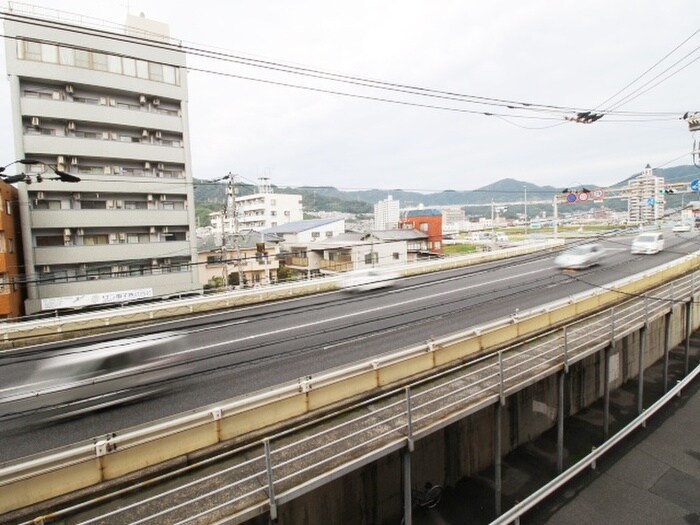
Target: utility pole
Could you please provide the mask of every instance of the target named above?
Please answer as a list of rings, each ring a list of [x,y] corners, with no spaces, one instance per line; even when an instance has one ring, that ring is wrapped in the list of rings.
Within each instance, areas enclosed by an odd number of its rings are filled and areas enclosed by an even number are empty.
[[[528,187],[524,186],[524,206],[525,226],[525,238],[527,241],[528,231],[528,225],[527,204],[527,188]]]
[[[239,280],[239,286],[243,286],[242,268],[241,266],[242,262],[239,231],[238,212],[235,199],[235,179],[236,175],[229,172],[230,173],[220,180],[228,180],[222,228],[223,232],[223,241],[222,245],[224,268],[224,285],[228,288],[228,276],[227,253],[226,249],[227,245],[227,237],[226,232],[229,216],[232,215],[234,231],[232,236],[237,259],[236,264]]]

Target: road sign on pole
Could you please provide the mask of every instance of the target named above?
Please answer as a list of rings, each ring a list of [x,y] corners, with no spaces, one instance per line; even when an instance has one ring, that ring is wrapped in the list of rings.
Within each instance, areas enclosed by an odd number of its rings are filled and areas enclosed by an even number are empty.
[[[689,186],[692,191],[696,192],[700,192],[700,179],[694,179],[694,180],[690,182]]]

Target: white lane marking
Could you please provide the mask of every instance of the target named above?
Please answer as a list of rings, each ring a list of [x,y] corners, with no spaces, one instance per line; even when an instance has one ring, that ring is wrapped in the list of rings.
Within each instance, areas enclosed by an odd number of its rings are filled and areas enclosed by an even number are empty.
[[[490,281],[470,285],[442,292],[407,300],[401,302],[343,315],[283,328],[263,333],[259,333],[236,339],[224,341],[217,343],[179,352],[172,355],[180,355],[189,353],[206,348],[215,348],[220,346],[250,341],[264,336],[277,335],[287,332],[304,329],[328,323],[345,320],[371,313],[389,309],[394,309],[400,306],[404,306],[431,299],[491,285],[512,279],[543,272],[551,271],[553,267],[545,267],[511,276],[497,279]]]

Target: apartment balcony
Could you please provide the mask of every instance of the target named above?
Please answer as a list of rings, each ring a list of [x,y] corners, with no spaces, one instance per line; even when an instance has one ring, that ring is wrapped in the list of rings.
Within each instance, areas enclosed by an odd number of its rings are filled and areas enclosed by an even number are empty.
[[[322,259],[320,262],[320,270],[326,270],[336,272],[345,272],[353,270],[353,265],[352,260],[343,262],[344,261],[330,260]]]
[[[182,118],[176,113],[169,113],[153,110],[147,111],[144,106],[136,104],[118,104],[117,106],[99,105],[99,98],[95,98],[94,104],[63,100],[43,99],[28,97],[24,96],[20,100],[21,111],[23,115],[67,121],[73,121],[109,124],[127,127],[144,128],[179,133],[183,133],[183,125]]]
[[[107,227],[112,230],[121,227],[146,226],[185,226],[189,224],[187,210],[155,210],[101,209],[95,210],[83,209],[61,210],[41,210],[33,209],[31,215],[32,219],[32,229],[47,228],[74,228]]]
[[[99,245],[79,246],[60,246],[38,247],[34,249],[35,265],[49,265],[56,264],[66,265],[86,263],[137,260],[183,256],[190,257],[190,241],[173,241],[168,242],[136,243],[132,244],[126,243],[119,243]]]
[[[306,257],[300,257],[288,256],[284,258],[284,260],[286,266],[294,268],[307,269],[309,268],[309,259]]]
[[[108,159],[123,159],[127,160],[140,159],[156,162],[185,164],[185,150],[181,147],[173,147],[155,144],[129,143],[110,140],[91,139],[49,135],[25,135],[23,137],[25,153],[29,156],[34,155],[63,155],[71,157],[92,157]]]

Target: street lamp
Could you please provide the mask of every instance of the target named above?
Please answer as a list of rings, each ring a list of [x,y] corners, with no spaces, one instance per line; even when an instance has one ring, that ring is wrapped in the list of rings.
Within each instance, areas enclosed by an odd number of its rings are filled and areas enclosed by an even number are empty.
[[[0,180],[6,183],[24,182],[28,184],[33,183],[30,175],[23,173],[9,176],[1,175],[4,173],[5,169],[15,164],[32,165],[41,165],[45,166],[57,176],[55,177],[48,177],[47,180],[59,180],[63,182],[73,183],[80,182],[81,178],[58,169],[52,165],[33,159],[20,159],[1,167],[0,168]],[[44,179],[43,174],[48,170],[44,170],[43,172],[36,175],[37,182],[42,182]]]

